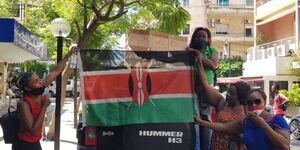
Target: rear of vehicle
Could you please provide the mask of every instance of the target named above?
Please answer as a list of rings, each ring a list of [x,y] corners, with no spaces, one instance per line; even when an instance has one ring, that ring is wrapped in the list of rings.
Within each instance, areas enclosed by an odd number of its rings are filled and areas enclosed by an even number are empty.
[[[190,55],[185,51],[171,52],[147,52],[121,51],[108,51],[87,50],[80,51],[82,70],[80,78],[82,83],[81,95],[83,104],[82,121],[78,127],[77,132],[78,142],[80,150],[164,150],[170,149],[175,150],[192,150],[194,147],[195,138],[193,99],[193,95],[192,64],[194,60],[190,59]]]

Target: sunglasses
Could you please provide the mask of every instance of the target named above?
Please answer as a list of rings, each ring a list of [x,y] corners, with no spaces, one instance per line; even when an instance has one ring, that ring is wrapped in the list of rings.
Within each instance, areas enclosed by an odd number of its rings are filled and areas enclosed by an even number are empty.
[[[252,101],[250,100],[246,101],[246,103],[248,106],[252,106],[254,104],[259,105],[263,102],[262,101],[261,99],[255,99]]]

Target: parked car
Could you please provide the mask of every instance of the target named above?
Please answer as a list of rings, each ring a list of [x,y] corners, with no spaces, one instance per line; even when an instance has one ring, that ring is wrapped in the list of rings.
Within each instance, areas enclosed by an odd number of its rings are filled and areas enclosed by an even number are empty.
[[[300,115],[297,115],[292,117],[289,125],[290,125],[291,130],[291,134],[294,139],[300,140]]]
[[[74,95],[74,80],[72,79],[68,79],[66,89],[66,93],[68,97],[70,97]],[[79,92],[80,88],[79,90],[80,86],[80,80],[77,80],[77,93],[79,96]]]
[[[49,89],[50,97],[55,97],[56,93],[56,82],[54,81],[49,85]]]

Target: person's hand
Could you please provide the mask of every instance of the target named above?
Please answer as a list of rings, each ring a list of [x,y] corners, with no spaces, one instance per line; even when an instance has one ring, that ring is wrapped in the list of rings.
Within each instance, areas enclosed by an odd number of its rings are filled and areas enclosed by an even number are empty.
[[[194,119],[196,123],[197,124],[202,125],[200,124],[204,121],[196,114],[194,115]]]
[[[247,114],[247,118],[248,117],[258,126],[262,128],[267,127],[265,126],[269,126],[268,125],[264,119],[259,115],[254,114],[250,112],[248,112]]]
[[[48,94],[44,94],[42,100],[42,107],[47,108],[51,103],[50,96]]]
[[[69,52],[72,54],[76,53],[81,50],[76,46],[78,45],[74,44],[69,47]]]
[[[187,47],[186,50],[190,53],[194,54],[196,55],[192,55],[198,60],[196,61],[200,64],[202,64],[202,56],[201,52],[193,48]]]

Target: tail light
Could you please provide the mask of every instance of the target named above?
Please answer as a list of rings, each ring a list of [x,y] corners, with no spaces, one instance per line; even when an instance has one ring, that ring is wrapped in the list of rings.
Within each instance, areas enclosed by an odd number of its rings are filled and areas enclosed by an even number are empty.
[[[92,127],[88,126],[86,127],[85,128],[85,145],[88,146],[95,146],[97,143],[97,129],[96,127]]]

